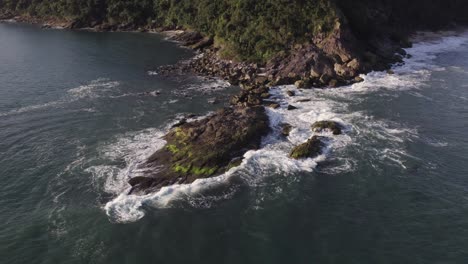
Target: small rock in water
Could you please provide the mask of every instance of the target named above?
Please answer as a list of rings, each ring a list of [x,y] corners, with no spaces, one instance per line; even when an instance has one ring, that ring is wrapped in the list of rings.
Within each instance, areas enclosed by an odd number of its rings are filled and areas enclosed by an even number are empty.
[[[360,83],[358,82],[363,82],[364,80],[362,77],[358,76],[357,75],[354,79],[354,81]]]
[[[291,96],[295,96],[295,92],[290,90],[289,89],[286,93],[288,94],[286,95],[293,97]]]
[[[280,104],[276,103],[272,103],[267,106],[273,109],[278,109],[280,106]]]
[[[292,129],[293,128],[292,125],[291,125],[287,123],[284,123],[280,125],[281,127],[281,134],[286,137],[289,136]]]
[[[333,132],[334,135],[338,135],[342,134],[342,125],[337,122],[333,121],[317,121],[319,122],[315,122],[312,126],[312,130],[315,132],[321,132],[325,130],[329,130]]]
[[[317,136],[315,136],[311,138],[306,142],[293,148],[289,156],[294,159],[299,159],[312,158],[317,156],[321,154],[324,146],[324,143],[322,142],[322,138]]]
[[[298,109],[298,108],[292,105],[288,105],[287,110],[294,110]]]

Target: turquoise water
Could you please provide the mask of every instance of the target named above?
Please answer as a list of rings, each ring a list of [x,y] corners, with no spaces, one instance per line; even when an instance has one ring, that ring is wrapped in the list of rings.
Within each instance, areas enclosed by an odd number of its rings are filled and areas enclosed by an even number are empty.
[[[284,108],[289,103],[298,106],[298,111],[269,110],[273,131],[264,141],[262,150],[248,152],[242,166],[214,180],[201,181],[189,186],[176,186],[145,197],[126,196],[126,180],[136,173],[134,166],[164,144],[160,138],[170,125],[189,113],[204,115],[222,106],[237,89],[221,81],[185,76],[166,78],[159,76],[155,70],[159,66],[190,58],[193,53],[153,34],[71,32],[62,30],[42,30],[33,26],[14,24],[0,24],[0,233],[0,263],[465,263],[468,259],[468,106],[468,35],[463,32],[425,37],[409,51],[413,57],[394,69],[395,74],[370,73],[364,83],[332,90],[303,90],[294,99],[284,95],[291,87],[276,87],[271,92]],[[330,138],[327,154],[315,159],[294,162],[286,157],[289,150],[312,135],[309,124],[323,119],[333,119],[346,125],[346,135]],[[295,127],[288,139],[279,138],[277,124],[286,121]],[[300,103],[296,101],[306,98],[312,101]]]

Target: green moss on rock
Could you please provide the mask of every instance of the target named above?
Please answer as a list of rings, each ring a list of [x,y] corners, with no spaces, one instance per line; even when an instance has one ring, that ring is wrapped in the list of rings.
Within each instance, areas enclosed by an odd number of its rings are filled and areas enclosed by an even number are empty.
[[[337,122],[333,121],[317,121],[319,122],[315,122],[312,126],[312,130],[316,132],[321,132],[325,130],[330,130],[334,135],[338,135],[342,134],[342,125]]]
[[[315,157],[321,154],[324,143],[322,142],[322,138],[317,136],[314,136],[306,142],[293,148],[293,149],[290,154],[290,157],[294,159],[298,159],[311,158]]]
[[[215,176],[223,173],[234,166],[241,164],[232,162],[250,149],[257,149],[260,145],[262,136],[269,132],[269,120],[263,107],[256,107],[244,108],[240,107],[223,109],[204,119],[184,124],[171,130],[164,138],[167,142],[166,147],[153,154],[146,163],[140,165],[139,169],[152,172],[146,177],[141,177],[130,181],[134,192],[145,192],[173,184],[190,183],[198,179]]]

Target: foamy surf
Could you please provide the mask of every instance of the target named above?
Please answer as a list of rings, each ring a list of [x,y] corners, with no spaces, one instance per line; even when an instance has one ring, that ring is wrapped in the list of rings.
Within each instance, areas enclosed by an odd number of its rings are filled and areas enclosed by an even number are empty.
[[[464,32],[454,36],[424,35],[424,41],[415,43],[413,47],[406,51],[413,56],[405,59],[405,64],[393,67],[394,75],[383,72],[372,72],[363,76],[364,82],[341,88],[321,90],[298,90],[292,86],[273,87],[271,91],[272,99],[280,104],[280,109],[267,109],[273,132],[265,138],[261,149],[247,152],[241,165],[218,177],[198,180],[191,184],[164,187],[158,192],[142,196],[127,195],[129,185],[103,207],[112,221],[127,223],[139,220],[145,216],[146,208],[169,208],[174,201],[180,200],[220,186],[229,185],[229,179],[238,178],[251,187],[258,185],[267,177],[278,175],[288,176],[298,172],[313,172],[319,163],[328,160],[334,161],[335,165],[328,166],[321,170],[327,175],[352,170],[359,161],[344,153],[349,145],[353,146],[358,155],[364,153],[371,166],[379,171],[379,163],[392,164],[401,169],[407,169],[406,160],[411,159],[419,159],[408,154],[405,148],[405,142],[414,140],[419,136],[416,128],[384,120],[380,120],[362,111],[352,111],[352,106],[365,100],[364,95],[371,93],[380,93],[385,96],[391,96],[397,92],[411,91],[415,96],[422,95],[417,91],[423,89],[432,72],[442,70],[433,63],[438,54],[455,50],[468,43],[468,34]],[[344,125],[344,135],[335,136],[326,132],[318,134],[327,138],[327,146],[323,154],[313,159],[295,160],[288,158],[289,153],[294,146],[302,143],[315,134],[311,129],[312,123],[324,120],[332,120]],[[294,126],[290,134],[286,139],[279,134],[283,122]],[[134,163],[130,162],[126,168],[119,172],[126,176]],[[191,206],[211,204],[202,202],[192,203],[193,199],[186,199]],[[287,95],[287,90],[294,90],[297,94],[291,97]],[[293,111],[287,111],[287,105],[293,105],[298,108]],[[431,142],[427,143],[443,147],[443,143]],[[206,85],[207,91],[218,89]]]
[[[120,83],[116,81],[111,81],[108,79],[102,78],[90,82],[89,84],[84,85],[68,90],[68,94],[75,100],[86,98],[92,98],[92,99],[100,97],[101,94],[106,92],[120,85]]]
[[[70,103],[80,100],[85,99],[94,99],[98,98],[102,96],[116,87],[120,85],[120,83],[115,81],[111,81],[108,79],[103,78],[99,78],[90,82],[87,84],[83,85],[67,90],[67,93],[56,101],[52,101],[45,103],[26,106],[11,110],[6,112],[0,113],[0,117],[8,116],[26,113],[51,108],[56,108],[63,107]]]

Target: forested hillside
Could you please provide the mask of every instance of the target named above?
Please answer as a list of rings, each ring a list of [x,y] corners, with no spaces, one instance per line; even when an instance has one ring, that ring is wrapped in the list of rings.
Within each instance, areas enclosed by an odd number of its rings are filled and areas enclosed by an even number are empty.
[[[127,28],[150,27],[181,27],[199,31],[206,35],[214,37],[219,45],[223,46],[225,54],[241,60],[265,61],[280,51],[286,50],[298,43],[308,43],[316,33],[329,33],[333,28],[337,20],[346,21],[350,25],[359,40],[381,33],[404,31],[415,28],[443,26],[453,22],[467,22],[468,1],[458,0],[411,1],[397,0],[278,0],[222,0],[218,1],[208,0],[0,0],[0,8],[4,11],[8,10],[17,14],[43,18],[52,17],[75,22],[75,27],[92,27],[99,24],[122,25]]]

